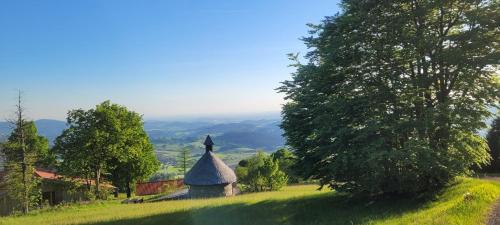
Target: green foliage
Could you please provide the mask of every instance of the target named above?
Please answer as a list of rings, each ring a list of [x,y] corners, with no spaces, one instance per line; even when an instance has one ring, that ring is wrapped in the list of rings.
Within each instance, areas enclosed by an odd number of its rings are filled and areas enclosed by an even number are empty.
[[[63,134],[56,139],[54,149],[58,154],[61,160],[59,165],[60,171],[69,176],[85,177],[87,179],[93,178],[96,182],[96,196],[99,197],[101,175],[107,173],[115,185],[124,189],[130,194],[131,184],[138,180],[147,178],[159,168],[159,163],[154,154],[153,147],[144,131],[142,119],[137,113],[129,111],[124,107],[106,101],[87,111],[81,109],[69,111],[67,121],[69,128],[63,131]]]
[[[500,97],[499,68],[498,40],[499,3],[495,1],[434,1],[380,2],[344,0],[342,13],[332,17],[327,17],[322,24],[312,27],[311,36],[303,39],[312,50],[306,56],[309,61],[306,65],[299,63],[297,55],[291,55],[297,69],[291,81],[285,81],[279,91],[285,92],[288,103],[283,107],[283,126],[288,143],[298,157],[301,175],[307,178],[320,179],[321,183],[340,190],[352,192],[385,193],[419,192],[440,188],[455,176],[469,173],[471,167],[485,165],[489,159],[485,142],[476,132],[485,127],[484,120],[491,114],[487,107],[497,105]]]
[[[34,122],[32,121],[23,121],[24,143],[26,150],[25,154],[32,161],[29,164],[40,167],[48,167],[52,166],[55,162],[55,156],[49,150],[49,146],[48,141],[45,137],[38,135],[38,132]],[[20,131],[17,126],[12,132],[4,146],[3,152],[6,158],[6,161],[15,161],[17,162],[22,161],[22,154],[20,138]]]
[[[284,172],[289,178],[288,182],[291,183],[298,183],[300,179],[295,170],[297,159],[295,155],[290,151],[284,148],[282,148],[271,154],[271,157],[279,163],[280,170]]]
[[[40,203],[41,197],[40,181],[35,175],[35,167],[46,167],[52,165],[55,160],[54,156],[48,152],[48,142],[46,138],[39,136],[34,122],[22,120],[22,122],[17,122],[17,127],[13,130],[6,143],[3,144],[2,152],[5,157],[5,169],[7,173],[4,180],[4,184],[8,187],[8,195],[13,204],[15,210],[24,210],[28,208],[36,207]],[[21,131],[19,124],[23,126]]]
[[[26,196],[29,208],[33,208],[39,206],[42,197],[40,188],[41,180],[37,178],[34,174],[35,168],[31,165],[26,166],[26,186],[24,186],[22,168],[21,163],[10,161],[8,161],[6,165],[7,174],[4,178],[4,183],[8,189],[7,193],[13,207],[14,207],[14,211],[19,211],[23,210],[24,205],[25,197]],[[23,191],[26,190],[27,196]]]
[[[136,182],[148,179],[153,173],[159,169],[160,164],[156,157],[153,147],[143,127],[143,122],[141,116],[134,112],[128,111],[125,107],[108,105],[106,110],[111,110],[116,111],[114,115],[116,120],[119,121],[120,140],[117,141],[122,144],[120,144],[119,150],[112,160],[108,163],[110,168],[112,168],[109,176],[115,186],[119,187],[126,190],[127,197],[131,197],[131,192],[134,187]]]
[[[486,166],[486,171],[489,172],[499,173],[500,171],[500,116],[498,116],[493,122],[487,136],[488,145],[490,150],[490,154],[492,159],[490,164],[487,168]]]
[[[51,184],[53,186],[61,190],[64,190],[65,194],[65,201],[71,202],[75,203],[83,201],[89,201],[95,199],[95,197],[94,192],[79,180],[75,180],[70,178],[64,178],[63,180],[56,183],[55,182]]]
[[[255,156],[252,157],[247,160],[241,161],[239,165],[236,168],[235,172],[238,178],[238,183],[245,185],[245,189],[252,192],[263,191],[280,190],[283,186],[287,184],[288,180],[288,176],[282,171],[280,169],[279,161],[275,160],[271,157],[262,152],[258,152]]]

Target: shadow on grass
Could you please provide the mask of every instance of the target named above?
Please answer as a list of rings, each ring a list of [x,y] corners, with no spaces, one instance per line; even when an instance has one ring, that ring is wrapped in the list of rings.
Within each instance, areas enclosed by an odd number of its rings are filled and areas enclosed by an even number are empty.
[[[242,203],[219,206],[198,208],[187,211],[175,212],[130,219],[124,219],[104,222],[88,223],[93,225],[110,224],[114,225],[131,224],[135,225],[156,224],[183,225],[268,225],[280,224],[293,225],[316,224],[361,224],[384,218],[393,217],[397,217],[400,215],[423,207],[427,201],[409,198],[400,197],[387,197],[374,200],[369,200],[365,198],[353,198],[346,195],[328,193],[310,197],[289,199],[285,200],[274,200],[264,201],[252,204],[242,204]]]

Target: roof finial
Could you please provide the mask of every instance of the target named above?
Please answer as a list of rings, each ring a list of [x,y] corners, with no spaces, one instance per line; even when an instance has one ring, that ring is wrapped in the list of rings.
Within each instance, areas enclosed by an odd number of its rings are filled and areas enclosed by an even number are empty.
[[[206,152],[213,151],[213,146],[214,144],[210,136],[211,135],[207,135],[206,139],[204,143],[204,144],[206,147]]]

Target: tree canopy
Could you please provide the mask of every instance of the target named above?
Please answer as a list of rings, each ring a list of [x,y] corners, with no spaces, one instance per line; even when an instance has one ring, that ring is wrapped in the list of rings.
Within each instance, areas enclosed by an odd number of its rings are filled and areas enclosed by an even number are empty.
[[[34,166],[43,167],[48,167],[52,166],[55,161],[55,156],[49,151],[49,147],[48,140],[44,137],[39,135],[36,127],[34,121],[28,121],[24,120],[23,125],[24,126],[23,131],[24,144],[27,150],[26,155],[32,156],[32,160],[31,164]],[[20,127],[15,127],[4,146],[3,150],[7,161],[22,161],[22,153],[20,144]]]
[[[283,108],[283,127],[289,144],[296,153],[303,176],[320,179],[322,184],[345,191],[374,193],[405,192],[420,192],[442,186],[455,176],[469,173],[471,167],[485,165],[489,159],[485,139],[477,135],[478,130],[485,127],[484,120],[491,115],[487,107],[497,107],[500,96],[498,38],[500,15],[498,1],[467,0],[463,1],[454,0],[440,1],[421,0],[386,2],[344,0],[341,5],[343,10],[337,16],[327,17],[320,25],[312,25],[310,36],[303,39],[311,50],[306,56],[308,63],[300,63],[297,55],[290,55],[296,69],[292,80],[284,81],[280,91],[286,94],[287,103]]]
[[[61,160],[60,167],[61,171],[69,175],[78,176],[85,176],[88,178],[93,178],[96,182],[96,193],[99,198],[100,192],[99,187],[102,175],[106,173],[116,186],[126,189],[130,196],[130,185],[139,179],[145,179],[158,169],[159,163],[154,154],[153,148],[146,133],[143,128],[143,124],[141,116],[120,105],[112,104],[108,101],[101,103],[94,109],[86,110],[73,110],[68,113],[67,123],[69,124],[69,128],[63,131],[63,134],[56,139],[54,149],[59,155]]]

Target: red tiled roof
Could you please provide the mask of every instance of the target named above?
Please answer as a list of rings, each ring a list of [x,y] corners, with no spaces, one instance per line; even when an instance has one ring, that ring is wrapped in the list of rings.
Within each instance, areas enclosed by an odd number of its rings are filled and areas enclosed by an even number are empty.
[[[184,184],[183,179],[178,179],[176,180],[169,180],[152,182],[138,183],[136,185],[136,195],[140,196],[145,195],[159,194],[166,190],[166,188],[174,186],[175,188],[179,188],[183,186]]]
[[[39,169],[35,169],[35,174],[41,178],[44,179],[48,179],[52,180],[61,179],[64,177],[60,175],[57,175],[56,173]]]
[[[65,178],[64,176],[56,174],[57,173],[49,171],[37,168],[36,168],[34,174],[35,172],[35,175],[45,180],[61,180]],[[107,182],[101,182],[100,186],[107,188],[114,188],[116,187]],[[87,182],[85,179],[77,178],[70,178],[73,180],[83,184],[87,184]],[[2,180],[6,173],[5,171],[0,171],[0,181]],[[94,180],[90,180],[90,185],[95,185],[95,181]]]
[[[61,175],[57,175],[57,174],[53,172],[40,169],[35,169],[35,174],[41,178],[43,179],[54,180],[62,179],[65,177]],[[107,182],[102,182],[101,180],[100,186],[110,188],[115,188],[115,187]],[[85,179],[77,178],[72,178],[72,180],[75,180],[83,184],[87,184],[87,182]],[[90,180],[90,185],[95,185],[95,181],[94,180]]]

